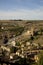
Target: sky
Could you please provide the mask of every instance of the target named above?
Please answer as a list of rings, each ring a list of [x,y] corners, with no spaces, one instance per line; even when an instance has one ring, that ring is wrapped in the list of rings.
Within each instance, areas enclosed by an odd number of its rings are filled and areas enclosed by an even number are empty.
[[[0,0],[0,20],[5,20],[14,19],[12,20],[17,19],[30,20],[43,20],[43,0]]]

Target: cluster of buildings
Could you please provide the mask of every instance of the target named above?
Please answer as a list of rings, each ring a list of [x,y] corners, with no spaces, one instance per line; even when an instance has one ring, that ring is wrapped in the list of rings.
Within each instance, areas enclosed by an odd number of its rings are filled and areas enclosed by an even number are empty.
[[[37,55],[39,53],[39,50],[38,50],[38,44],[35,43],[32,43],[28,41],[26,43],[22,43],[21,42],[19,43],[20,45],[18,46],[16,45],[15,38],[12,38],[10,39],[7,44],[5,44],[5,46],[2,46],[2,45],[0,47],[2,50],[4,54],[6,52],[6,54],[5,54],[6,56],[10,56],[10,58],[11,60],[15,58],[13,56],[15,56],[15,55],[22,58],[28,58],[32,60],[35,60],[37,62],[39,59]],[[32,29],[27,31],[28,31],[22,34],[22,36],[29,36],[32,35],[33,36],[34,35],[34,30]],[[14,54],[15,48],[17,48],[16,52]],[[14,49],[13,53],[11,50],[11,48]],[[3,27],[2,28],[3,29]],[[12,53],[11,52],[12,52]]]

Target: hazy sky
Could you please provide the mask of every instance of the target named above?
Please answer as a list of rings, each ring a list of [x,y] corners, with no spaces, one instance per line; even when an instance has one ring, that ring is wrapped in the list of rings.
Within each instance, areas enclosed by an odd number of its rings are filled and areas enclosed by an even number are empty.
[[[39,20],[37,19],[43,20],[43,0],[0,0],[0,19],[23,19],[34,20],[32,19],[37,20]]]

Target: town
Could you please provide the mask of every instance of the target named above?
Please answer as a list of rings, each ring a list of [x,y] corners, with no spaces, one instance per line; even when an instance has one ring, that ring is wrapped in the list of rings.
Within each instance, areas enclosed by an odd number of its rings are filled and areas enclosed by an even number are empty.
[[[5,21],[1,20],[0,21],[0,64],[8,64],[6,65],[13,64],[17,64],[21,65],[22,63],[22,65],[26,64],[27,65],[32,64],[36,65],[34,64],[38,65],[40,63],[38,63],[40,59],[39,55],[40,56],[41,55],[42,57],[43,53],[43,20],[34,21],[30,21],[26,20],[28,21],[22,20],[3,20]]]

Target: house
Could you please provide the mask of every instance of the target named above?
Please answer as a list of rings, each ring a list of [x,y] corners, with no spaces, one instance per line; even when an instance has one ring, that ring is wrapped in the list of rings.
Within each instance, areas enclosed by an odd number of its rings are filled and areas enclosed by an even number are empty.
[[[16,44],[15,39],[16,38],[13,38],[9,40],[7,44],[13,46],[14,48]]]
[[[26,46],[30,46],[30,42],[26,42]]]
[[[39,59],[38,55],[35,55],[34,58],[35,62],[38,62],[39,60]]]

